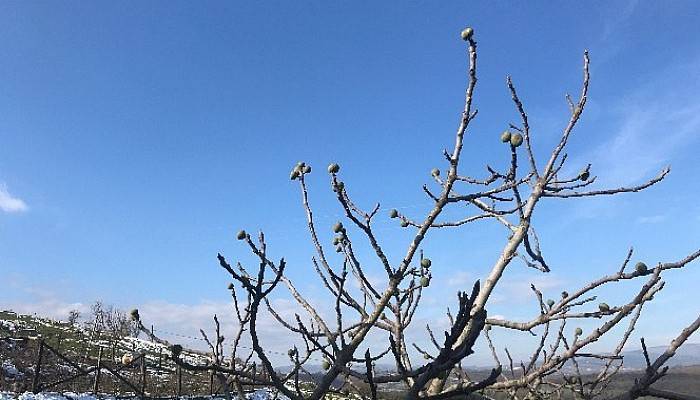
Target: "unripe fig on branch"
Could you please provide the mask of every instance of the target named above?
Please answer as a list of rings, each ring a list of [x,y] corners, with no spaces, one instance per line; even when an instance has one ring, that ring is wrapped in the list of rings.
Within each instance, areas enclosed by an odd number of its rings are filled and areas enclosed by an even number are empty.
[[[523,138],[521,134],[517,133],[516,133],[512,135],[511,134],[510,142],[513,147],[519,147],[523,142]]]
[[[469,27],[468,27],[461,31],[461,38],[465,41],[467,41],[471,39],[473,35],[474,31],[473,28]]]
[[[511,138],[511,133],[507,130],[502,133],[500,138],[503,143],[507,143],[510,142]]]

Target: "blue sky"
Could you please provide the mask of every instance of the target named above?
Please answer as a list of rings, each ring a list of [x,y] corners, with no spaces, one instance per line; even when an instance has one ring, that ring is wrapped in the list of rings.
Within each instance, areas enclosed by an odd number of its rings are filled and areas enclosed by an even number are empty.
[[[520,318],[534,315],[535,307],[523,305],[523,284],[533,280],[552,294],[615,270],[631,244],[648,263],[678,260],[700,246],[700,163],[696,160],[700,138],[700,52],[697,2],[600,2],[593,6],[570,2],[468,2],[354,3],[300,2],[0,2],[0,264],[0,306],[61,316],[98,298],[128,309],[137,306],[151,311],[152,320],[170,330],[194,334],[212,312],[228,311],[227,279],[216,263],[217,251],[234,260],[251,260],[234,236],[239,228],[265,230],[271,253],[290,260],[290,274],[313,300],[324,299],[310,275],[312,250],[306,234],[298,187],[289,181],[289,169],[301,159],[316,168],[309,180],[320,226],[331,241],[330,227],[341,215],[323,171],[329,162],[339,162],[350,193],[366,208],[377,201],[418,217],[431,205],[420,189],[434,166],[442,166],[441,150],[451,145],[463,99],[466,65],[465,46],[458,36],[464,25],[474,26],[479,47],[479,79],[475,105],[481,111],[468,136],[462,171],[479,174],[485,161],[500,166],[507,157],[497,135],[517,117],[505,85],[505,75],[511,74],[529,113],[537,152],[544,158],[568,119],[564,93],[578,94],[583,49],[590,50],[592,80],[588,107],[569,149],[572,170],[590,161],[602,184],[639,183],[670,163],[672,175],[661,185],[639,195],[542,204],[535,221],[554,272],[544,277],[521,266],[511,269],[490,312]],[[456,298],[443,293],[464,289],[486,274],[501,245],[504,233],[490,223],[435,235],[424,247],[435,262],[435,283],[422,318],[431,320]],[[699,264],[668,275],[668,286],[640,324],[651,343],[662,344],[697,315]],[[404,254],[408,234],[385,216],[376,226],[394,261]],[[625,298],[617,291],[608,294],[611,304]]]

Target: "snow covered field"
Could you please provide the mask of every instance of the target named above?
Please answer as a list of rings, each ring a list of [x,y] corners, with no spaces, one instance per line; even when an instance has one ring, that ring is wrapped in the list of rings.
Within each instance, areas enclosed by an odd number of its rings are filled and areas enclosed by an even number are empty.
[[[65,393],[62,394],[49,392],[34,394],[30,392],[26,392],[21,394],[17,394],[5,392],[0,392],[0,400],[15,400],[13,399],[22,400],[95,400],[98,398],[89,394]],[[112,397],[107,397],[104,399],[115,399]]]
[[[115,400],[115,397],[109,396],[103,397],[85,393],[76,393],[68,392],[62,393],[46,392],[35,394],[28,392],[20,394],[5,392],[0,392],[0,400]],[[247,399],[250,400],[268,400],[272,398],[271,394],[264,390],[258,390],[258,391],[248,394]],[[288,400],[285,396],[280,395],[276,399],[283,400]],[[223,399],[223,397],[211,397],[210,400]],[[183,397],[183,399],[187,399],[187,397]]]

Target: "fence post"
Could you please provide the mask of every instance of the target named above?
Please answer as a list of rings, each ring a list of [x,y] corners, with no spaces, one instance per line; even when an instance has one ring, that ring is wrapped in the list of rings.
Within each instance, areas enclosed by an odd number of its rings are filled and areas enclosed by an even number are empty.
[[[155,382],[155,389],[154,387],[155,396],[153,397],[159,397],[160,391],[160,387],[159,385],[162,368],[162,348],[159,349],[157,366],[155,368],[156,372],[156,376],[158,377]]]
[[[34,371],[34,375],[32,385],[32,392],[36,394],[39,392],[40,382],[40,373],[42,360],[43,356],[44,346],[43,339],[39,339],[39,347],[36,360]]]
[[[214,392],[214,373],[211,371],[210,370],[209,377],[209,390],[210,396],[212,396]]]
[[[182,393],[182,371],[180,365],[177,365],[176,369],[177,379],[177,390],[176,392],[177,398],[180,398]]]
[[[62,338],[62,332],[59,332],[58,335],[56,347],[56,351],[59,352],[60,352],[61,349],[60,349]]]
[[[142,353],[141,364],[141,392],[142,398],[145,398],[146,392],[146,371],[147,373],[146,364],[146,353],[144,352]]]
[[[100,377],[101,376],[102,362],[103,349],[100,345],[98,352],[98,355],[96,369],[95,378],[93,388],[93,392],[96,396],[97,392],[98,394]]]

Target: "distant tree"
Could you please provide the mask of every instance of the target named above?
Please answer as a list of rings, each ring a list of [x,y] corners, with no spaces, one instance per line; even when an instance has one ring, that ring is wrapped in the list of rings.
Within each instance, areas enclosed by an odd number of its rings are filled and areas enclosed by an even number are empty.
[[[136,336],[139,331],[138,326],[133,322],[131,317],[123,311],[111,305],[106,305],[101,301],[95,301],[91,306],[91,320],[86,322],[86,327],[95,333],[105,333],[115,338],[122,338],[128,336]]]
[[[69,311],[68,318],[68,323],[72,326],[76,326],[78,321],[81,317],[81,312],[75,309],[74,309]]]
[[[485,399],[501,394],[517,399],[555,398],[569,392],[586,399],[601,397],[624,362],[622,353],[645,305],[659,295],[665,284],[661,276],[670,270],[680,269],[700,257],[700,249],[674,262],[634,263],[631,248],[616,271],[564,292],[557,299],[548,299],[534,284],[530,287],[540,307],[531,320],[519,321],[486,316],[493,291],[515,259],[545,274],[551,270],[536,234],[533,217],[537,209],[548,202],[639,192],[663,180],[669,172],[668,167],[643,184],[593,190],[596,179],[590,164],[580,166],[579,172],[568,173],[566,148],[587,103],[589,84],[589,54],[583,53],[583,83],[577,101],[566,95],[569,108],[568,121],[555,145],[544,158],[538,157],[532,143],[528,114],[510,77],[505,81],[520,119],[500,135],[503,148],[509,155],[509,163],[499,168],[486,165],[484,174],[468,175],[461,171],[463,149],[471,122],[478,116],[473,104],[477,77],[477,45],[472,28],[463,30],[469,62],[465,100],[454,139],[454,148],[443,151],[446,166],[432,170],[433,185],[421,188],[434,205],[426,214],[413,217],[392,208],[389,216],[414,233],[399,261],[393,263],[372,228],[381,206],[364,211],[351,199],[349,186],[341,178],[339,164],[328,165],[330,186],[347,219],[333,225],[332,253],[320,235],[309,200],[307,181],[312,166],[302,162],[294,167],[289,177],[299,184],[311,241],[316,251],[310,265],[329,294],[324,303],[332,304],[333,318],[325,318],[319,308],[305,297],[285,274],[286,262],[269,254],[262,231],[256,238],[241,230],[236,237],[257,257],[257,267],[247,267],[218,255],[219,264],[236,283],[229,286],[240,328],[233,342],[234,354],[227,360],[221,356],[220,342],[209,342],[216,357],[208,366],[191,365],[182,355],[182,347],[174,344],[172,359],[186,369],[213,371],[241,385],[268,385],[293,400],[317,400],[334,391],[354,391],[373,400],[384,383],[403,383],[406,399],[440,400],[458,396]],[[485,280],[476,282],[470,290],[456,293],[456,313],[448,313],[451,327],[439,337],[427,326],[431,350],[408,342],[405,334],[433,277],[433,261],[420,250],[432,229],[466,228],[481,220],[493,221],[504,228],[503,246]],[[291,347],[286,355],[291,368],[283,372],[274,365],[260,337],[259,317],[267,312],[289,331]],[[674,341],[666,355],[649,364],[644,376],[620,398],[633,399],[649,393],[674,399],[691,398],[652,390],[650,386],[666,373],[663,364],[698,327],[700,316]],[[521,361],[500,358],[492,336],[493,329],[505,329],[539,337],[529,359]],[[482,335],[493,356],[494,368],[486,377],[471,378],[461,367]],[[620,304],[596,303],[594,290],[627,281],[640,283]],[[308,315],[288,316],[277,311],[269,295],[281,285]],[[592,352],[589,346],[619,326],[623,327],[615,348],[609,353]],[[312,387],[301,383],[309,364],[320,360],[324,371]],[[601,359],[603,366],[596,375],[585,375],[579,368],[580,359]],[[386,357],[395,364],[395,373],[378,374],[373,365]],[[368,346],[370,334],[387,338],[383,351],[371,353]],[[469,213],[461,219],[445,220],[444,210],[457,207]],[[377,258],[371,262],[360,261],[360,238]],[[368,269],[377,264],[384,275],[382,282],[368,279]],[[253,346],[246,357],[244,348],[238,345],[241,335],[248,336]],[[576,326],[580,320],[596,322],[597,328],[585,331]],[[340,379],[345,382],[340,389],[332,385]]]
[[[104,330],[104,307],[103,302],[99,300],[90,305],[90,320],[86,320],[84,323],[86,329],[90,330],[92,332],[98,332]]]

